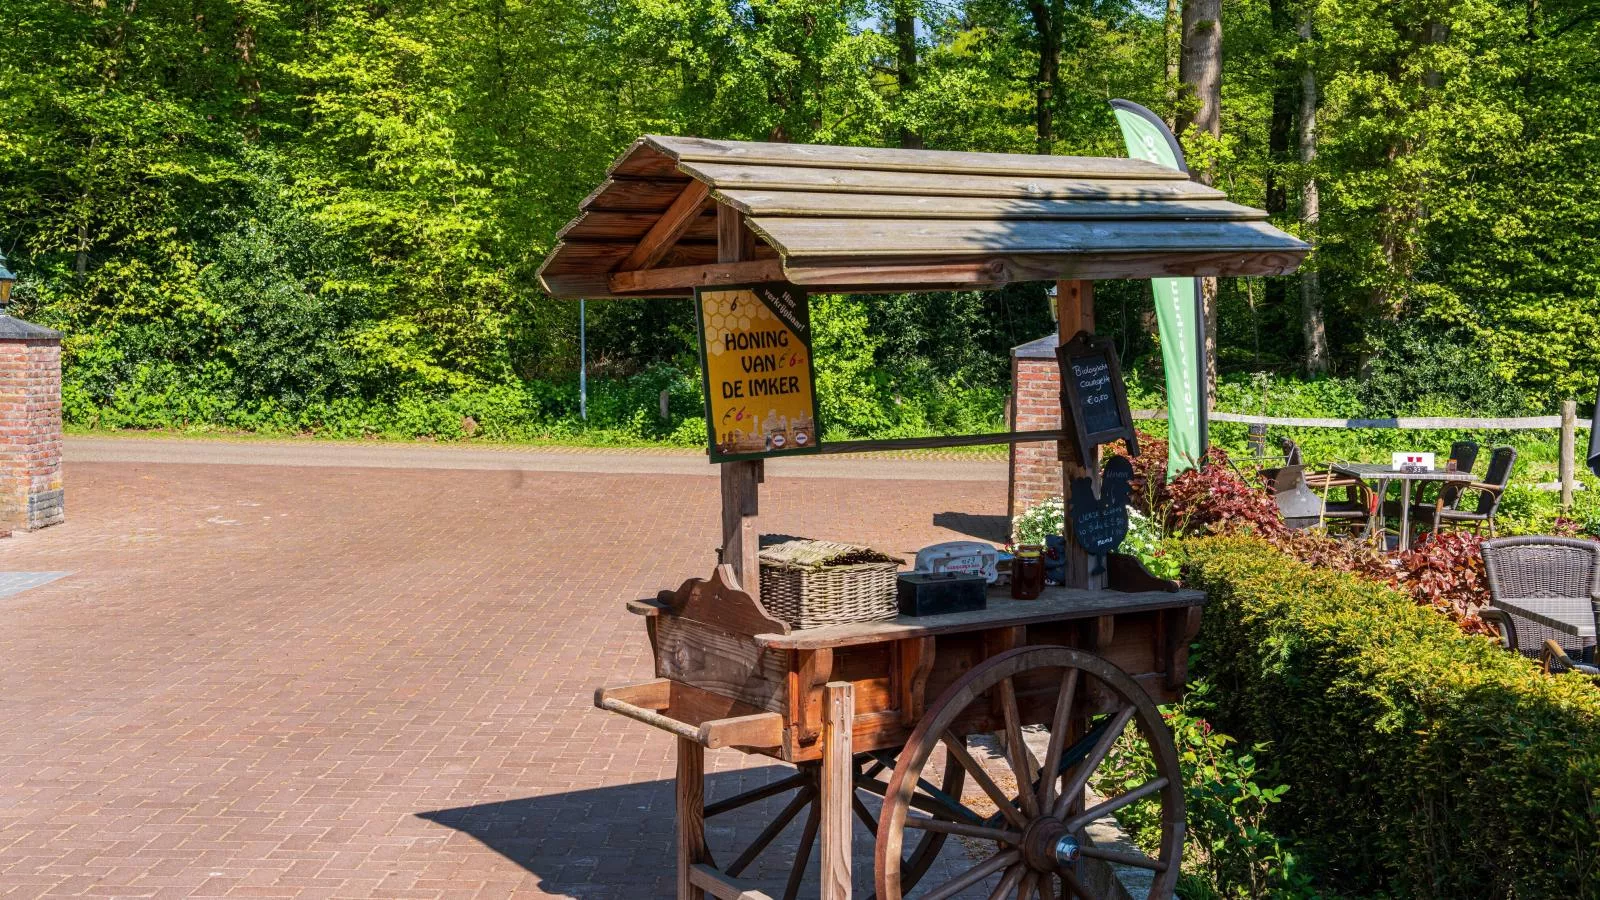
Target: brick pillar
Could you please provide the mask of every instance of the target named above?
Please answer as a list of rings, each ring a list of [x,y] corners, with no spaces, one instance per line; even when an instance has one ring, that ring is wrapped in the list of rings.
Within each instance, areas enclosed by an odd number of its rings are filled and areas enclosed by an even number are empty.
[[[60,333],[0,314],[0,531],[39,529],[63,521],[64,509],[61,464],[62,431]]]
[[[1020,431],[1053,430],[1060,428],[1061,411],[1059,366],[1055,354],[1058,338],[1054,334],[1014,348],[1012,352],[1012,429]],[[1014,517],[1039,502],[1062,494],[1062,472],[1055,442],[1012,444],[1010,454],[1009,514]]]

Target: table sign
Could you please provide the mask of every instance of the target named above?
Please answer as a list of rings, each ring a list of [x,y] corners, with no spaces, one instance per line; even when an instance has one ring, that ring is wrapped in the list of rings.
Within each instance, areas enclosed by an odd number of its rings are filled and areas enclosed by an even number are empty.
[[[814,379],[807,294],[786,282],[737,288],[696,291],[697,319],[705,391],[709,454],[713,462],[818,452]]]
[[[1111,458],[1106,464],[1097,495],[1092,479],[1086,476],[1072,479],[1070,484],[1072,533],[1078,544],[1095,560],[1091,574],[1103,572],[1105,556],[1119,548],[1129,529],[1128,502],[1131,495],[1132,467],[1128,458],[1119,455]]]
[[[1114,343],[1110,339],[1096,338],[1081,330],[1075,337],[1057,349],[1058,362],[1060,366],[1063,404],[1070,411],[1074,426],[1068,432],[1079,461],[1092,461],[1094,448],[1120,439],[1126,441],[1130,456],[1138,456],[1137,435],[1128,402]]]

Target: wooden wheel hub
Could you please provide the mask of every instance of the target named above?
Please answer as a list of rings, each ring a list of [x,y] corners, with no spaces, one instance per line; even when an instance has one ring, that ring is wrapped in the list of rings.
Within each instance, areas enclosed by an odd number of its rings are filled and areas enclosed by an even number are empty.
[[[1077,840],[1069,840],[1069,858],[1063,859],[1059,854],[1064,838],[1070,838],[1070,834],[1062,821],[1053,817],[1042,817],[1033,821],[1024,833],[1020,847],[1024,860],[1030,868],[1042,872],[1054,872],[1062,865],[1075,862],[1077,854]]]

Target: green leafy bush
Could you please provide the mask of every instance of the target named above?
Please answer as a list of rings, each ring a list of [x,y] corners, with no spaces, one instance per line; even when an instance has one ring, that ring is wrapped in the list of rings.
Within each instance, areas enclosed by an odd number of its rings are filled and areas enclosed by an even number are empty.
[[[1262,763],[1290,789],[1267,816],[1276,833],[1294,841],[1321,886],[1343,893],[1413,897],[1600,897],[1600,692],[1582,676],[1545,677],[1533,664],[1459,628],[1388,587],[1292,560],[1254,536],[1200,538],[1186,542],[1185,580],[1210,596],[1201,632],[1203,675],[1215,685],[1210,721],[1247,744],[1270,744]]]
[[[1183,871],[1178,893],[1187,900],[1214,898],[1305,897],[1314,895],[1291,847],[1267,826],[1267,815],[1289,789],[1286,785],[1266,786],[1255,756],[1268,750],[1264,744],[1242,753],[1235,739],[1214,729],[1204,717],[1214,689],[1205,680],[1194,680],[1182,701],[1162,711],[1176,743],[1184,783],[1186,834]],[[1104,796],[1113,796],[1158,777],[1147,743],[1126,734],[1114,747],[1097,774],[1094,788]],[[1117,813],[1118,823],[1147,853],[1158,851],[1162,823],[1160,804],[1151,798],[1132,804]]]

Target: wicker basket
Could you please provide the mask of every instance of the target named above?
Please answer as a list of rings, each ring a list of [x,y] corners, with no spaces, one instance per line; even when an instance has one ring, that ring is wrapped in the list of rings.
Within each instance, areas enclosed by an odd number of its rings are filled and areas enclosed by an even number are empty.
[[[888,619],[897,615],[897,573],[901,561],[865,547],[826,541],[792,540],[761,548],[760,555],[761,602],[770,614],[797,628]]]

